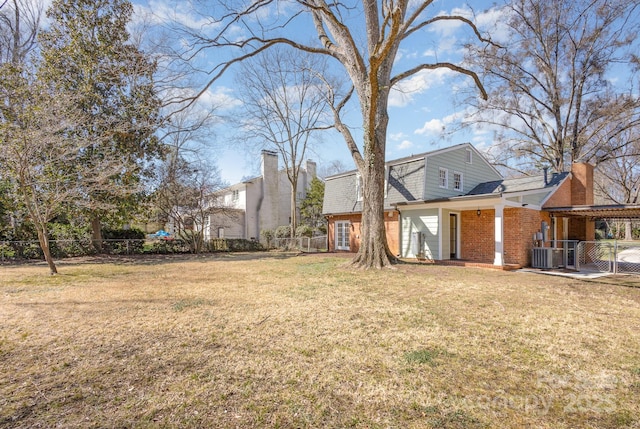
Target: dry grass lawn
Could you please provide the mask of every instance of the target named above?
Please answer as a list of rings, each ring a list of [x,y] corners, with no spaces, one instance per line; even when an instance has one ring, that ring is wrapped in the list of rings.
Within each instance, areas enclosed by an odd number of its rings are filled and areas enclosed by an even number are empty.
[[[640,427],[640,279],[631,277],[607,278],[588,282],[550,276],[455,267],[403,265],[394,270],[364,272],[343,268],[345,258],[275,254],[247,254],[147,260],[70,261],[60,264],[60,276],[50,277],[43,265],[0,266],[0,428],[52,427],[395,428],[605,428]]]

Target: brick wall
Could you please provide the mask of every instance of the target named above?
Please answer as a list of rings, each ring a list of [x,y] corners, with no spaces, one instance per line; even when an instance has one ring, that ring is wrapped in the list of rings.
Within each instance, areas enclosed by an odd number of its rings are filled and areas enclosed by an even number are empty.
[[[524,266],[529,266],[531,261],[531,249],[533,246],[533,235],[537,232],[541,232],[541,222],[546,221],[550,228],[551,222],[549,213],[525,208],[513,208],[509,207],[504,209],[504,262],[507,264],[514,264]],[[548,232],[548,238],[551,238],[551,229]]]
[[[400,252],[399,247],[399,215],[397,211],[391,211],[389,212],[385,212],[385,225],[387,240],[390,252],[394,255],[399,255]]]
[[[572,205],[593,205],[594,201],[593,186],[593,175],[594,167],[587,163],[573,163],[571,167],[572,178],[571,181],[571,189]]]
[[[466,211],[461,211],[461,258],[467,260],[481,262],[493,263],[495,255],[495,245],[494,241],[495,233],[495,224],[494,222],[495,210],[482,210],[479,217],[476,210]]]
[[[357,213],[358,214],[342,215],[338,215],[329,217],[328,222],[327,235],[328,233],[328,251],[341,251],[335,249],[335,222],[340,221],[350,221],[350,252],[357,252],[359,248],[360,242],[359,238],[361,225],[361,214]]]
[[[350,221],[350,252],[358,252],[361,241],[361,214],[356,214],[342,215],[337,215],[329,217],[327,230],[328,238],[328,251],[336,251],[335,246],[335,221]],[[395,210],[390,212],[385,212],[385,225],[388,245],[390,250],[393,255],[399,254],[399,215]]]
[[[568,239],[572,240],[591,241],[595,241],[595,222],[590,219],[582,217],[581,218],[573,217],[569,219],[568,235]]]
[[[570,179],[564,181],[560,186],[547,201],[543,207],[566,207],[572,205],[572,180]]]
[[[504,263],[525,266],[530,265],[530,255],[533,242],[533,234],[540,231],[542,220],[546,221],[551,226],[550,216],[548,213],[526,208],[514,208],[506,207],[503,213],[504,247]],[[476,210],[461,212],[461,258],[466,260],[489,263],[493,263],[495,255],[495,210],[482,210],[478,217]]]

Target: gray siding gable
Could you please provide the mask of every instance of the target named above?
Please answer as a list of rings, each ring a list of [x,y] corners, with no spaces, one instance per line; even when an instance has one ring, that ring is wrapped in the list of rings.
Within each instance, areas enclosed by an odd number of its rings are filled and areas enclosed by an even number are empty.
[[[385,208],[391,208],[393,204],[401,202],[414,201],[421,198],[424,180],[425,162],[423,157],[409,162],[404,162],[396,164],[391,164],[387,166],[387,197],[385,200]]]
[[[385,209],[389,210],[393,209],[393,205],[399,202],[414,201],[421,197],[424,180],[424,157],[420,156],[400,161],[392,161],[387,164],[387,171]],[[357,200],[357,191],[356,187],[357,175],[356,170],[344,174],[329,177],[325,179],[325,191],[323,203],[323,214],[339,214],[361,212],[362,208],[362,202]]]
[[[440,197],[447,197],[463,195],[472,190],[479,183],[502,179],[500,175],[470,143],[464,143],[450,147],[387,162],[387,183],[385,203],[385,210],[392,210],[397,203],[425,200]],[[323,205],[323,214],[341,214],[362,212],[362,202],[357,200],[356,190],[357,172],[356,170],[325,178],[325,191]],[[449,176],[449,185],[447,190],[438,187],[439,167],[448,168]],[[461,173],[463,180],[463,189],[459,191],[453,189],[453,172]],[[471,164],[467,162],[467,151],[472,151],[472,157]]]
[[[437,151],[427,155],[427,174],[425,180],[423,200],[453,197],[467,194],[480,183],[503,179],[498,171],[470,144],[466,143]],[[457,172],[462,177],[462,190],[454,190],[454,176]],[[440,186],[440,169],[446,169],[447,179],[446,189]],[[467,162],[469,150],[471,154],[471,162]]]

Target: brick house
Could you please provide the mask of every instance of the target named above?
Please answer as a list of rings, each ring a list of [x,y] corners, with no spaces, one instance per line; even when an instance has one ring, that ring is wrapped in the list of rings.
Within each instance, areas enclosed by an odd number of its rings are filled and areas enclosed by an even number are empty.
[[[387,238],[391,252],[400,257],[439,261],[463,260],[502,266],[508,265],[529,266],[531,261],[531,250],[535,242],[549,246],[557,240],[594,240],[594,222],[586,217],[563,216],[562,212],[552,213],[553,208],[593,204],[593,167],[585,163],[574,164],[570,172],[506,179],[470,144],[466,143],[388,162],[386,167],[385,196],[385,220],[387,228]],[[358,173],[353,171],[326,178],[323,211],[328,220],[328,234],[329,250],[354,252],[358,250],[360,238],[361,204]]]

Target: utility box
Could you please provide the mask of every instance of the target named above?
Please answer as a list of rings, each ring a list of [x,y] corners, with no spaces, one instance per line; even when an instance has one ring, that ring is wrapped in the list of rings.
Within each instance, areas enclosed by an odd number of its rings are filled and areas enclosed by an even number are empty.
[[[416,231],[411,233],[411,247],[413,255],[417,258],[424,258],[424,235],[421,231]]]

